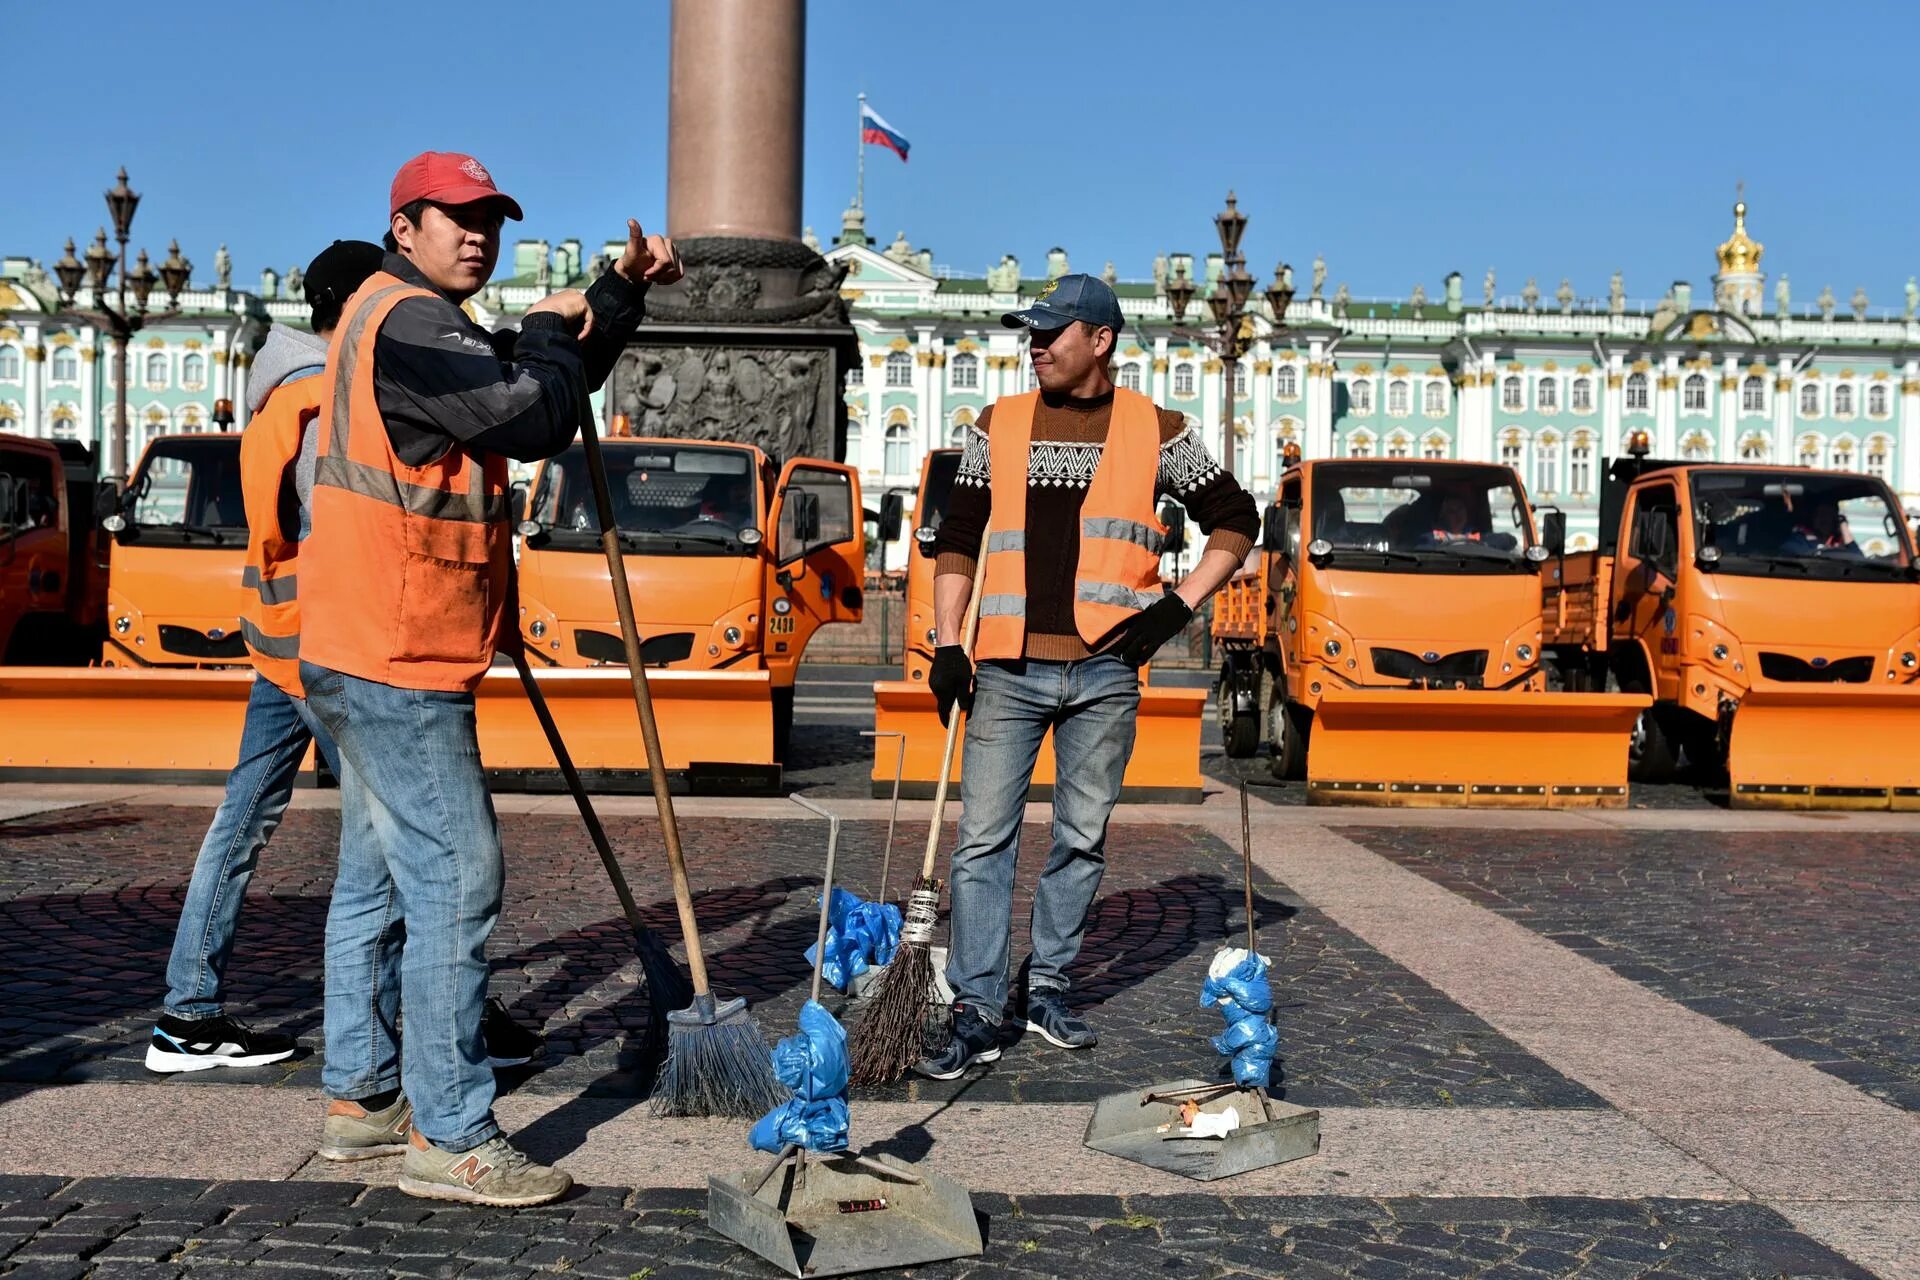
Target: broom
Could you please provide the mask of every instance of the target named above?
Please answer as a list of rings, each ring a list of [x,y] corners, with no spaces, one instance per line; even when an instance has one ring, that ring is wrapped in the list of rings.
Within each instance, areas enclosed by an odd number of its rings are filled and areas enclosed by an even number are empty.
[[[512,658],[532,706],[616,894],[634,936],[635,950],[642,967],[649,1004],[649,1020],[642,1051],[648,1064],[656,1061],[666,1043],[669,1012],[687,1006],[693,999],[693,987],[671,955],[662,937],[645,925],[621,869],[544,697],[522,652],[516,648]]]
[[[784,1094],[774,1074],[766,1040],[739,997],[719,1004],[711,991],[644,663],[603,459],[591,411],[583,408],[581,433],[605,557],[608,564],[633,693],[649,764],[649,773],[666,850],[692,987],[689,1006],[669,1013],[667,1059],[652,1094],[652,1111],[658,1116],[730,1116],[755,1119],[783,1101]]]
[[[942,834],[942,822],[962,715],[956,704],[948,722],[921,873],[906,907],[900,942],[850,1043],[850,1078],[853,1083],[865,1085],[889,1083],[901,1077],[923,1052],[928,1051],[927,1006],[933,975],[930,949],[943,883],[933,875]],[[987,532],[983,530],[980,552],[975,565],[972,592],[963,626],[963,649],[971,658],[976,634],[987,559]]]

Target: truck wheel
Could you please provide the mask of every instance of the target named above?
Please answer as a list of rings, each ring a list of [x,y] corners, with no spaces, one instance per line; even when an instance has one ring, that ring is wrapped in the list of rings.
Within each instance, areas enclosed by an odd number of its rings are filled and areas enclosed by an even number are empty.
[[[1672,781],[1676,770],[1677,753],[1674,743],[1656,704],[1642,710],[1636,722],[1629,745],[1629,775],[1631,782],[1660,783]]]
[[[776,761],[784,765],[787,759],[793,725],[795,690],[791,687],[772,689],[773,753]]]
[[[1277,687],[1268,701],[1266,719],[1271,753],[1270,770],[1275,780],[1295,781],[1304,779],[1306,773],[1308,716],[1304,709],[1289,703]]]
[[[1216,717],[1220,725],[1225,752],[1230,758],[1247,758],[1256,754],[1260,738],[1260,721],[1257,712],[1246,712],[1235,710],[1236,682],[1231,664],[1224,664],[1216,685]]]

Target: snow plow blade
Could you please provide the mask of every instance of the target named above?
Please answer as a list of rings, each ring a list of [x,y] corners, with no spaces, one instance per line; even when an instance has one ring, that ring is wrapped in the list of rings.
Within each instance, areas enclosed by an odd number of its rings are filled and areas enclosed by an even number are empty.
[[[1637,717],[1650,700],[1640,695],[1552,693],[1471,690],[1329,689],[1317,707],[1308,743],[1308,799],[1316,804],[1410,807],[1485,807],[1530,808],[1623,807],[1626,802],[1629,740]]]
[[[235,762],[253,673],[248,669],[199,670],[0,668],[0,781],[140,781],[170,783],[223,783]],[[769,672],[648,672],[668,769],[677,789],[713,794],[777,792],[782,774],[772,752],[772,698]],[[652,784],[625,667],[538,670],[536,677],[586,784],[602,791],[646,791]],[[559,791],[564,783],[514,669],[498,665],[485,675],[476,696],[480,754],[494,790]],[[302,770],[314,768],[311,750]]]
[[[1199,803],[1203,797],[1203,782],[1199,767],[1201,733],[1208,696],[1205,690],[1144,685],[1141,692],[1135,748],[1124,775],[1120,800],[1127,803]],[[932,797],[937,783],[944,738],[933,694],[925,683],[912,681],[875,682],[875,728],[879,733],[903,732],[906,744],[900,794],[913,798]],[[873,796],[890,796],[898,747],[891,738],[875,737],[871,774]],[[1033,776],[1032,800],[1050,800],[1056,775],[1051,732],[1043,742]],[[964,738],[955,758],[954,777],[957,782],[963,776]]]
[[[1747,808],[1920,810],[1920,755],[1911,746],[1920,728],[1920,685],[1888,688],[1854,685],[1768,685],[1749,688],[1735,713],[1728,759],[1731,805]]]

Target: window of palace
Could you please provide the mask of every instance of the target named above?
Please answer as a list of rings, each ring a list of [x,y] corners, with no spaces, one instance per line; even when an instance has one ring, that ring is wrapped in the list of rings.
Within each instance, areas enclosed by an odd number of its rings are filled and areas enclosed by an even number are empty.
[[[888,426],[885,431],[883,469],[888,476],[906,476],[911,470],[911,428],[908,424],[896,421]]]
[[[0,381],[19,381],[21,377],[21,356],[19,348],[11,345],[0,345]]]
[[[1813,436],[1805,436],[1800,441],[1796,459],[1799,466],[1813,468],[1819,465],[1821,450],[1820,438]]]
[[[846,370],[845,385],[849,388],[864,386],[864,370],[862,364],[857,361]]]
[[[1249,475],[1249,452],[1250,446],[1249,433],[1242,429],[1237,429],[1234,434],[1234,469],[1236,476],[1245,477]]]
[[[1372,441],[1371,437],[1362,432],[1352,437],[1349,442],[1348,453],[1350,457],[1361,458],[1367,458],[1373,456]]]
[[[1195,394],[1195,384],[1194,365],[1184,362],[1175,366],[1173,386],[1175,396],[1190,397]]]
[[[1536,407],[1542,412],[1553,412],[1558,410],[1558,379],[1551,377],[1543,377],[1536,383]]]
[[[159,388],[166,386],[168,373],[168,364],[166,356],[160,353],[152,353],[145,359],[145,381],[149,388]]]
[[[1503,464],[1519,472],[1524,461],[1524,444],[1518,437],[1510,437],[1500,446],[1500,459]]]
[[[1447,409],[1447,387],[1445,382],[1436,379],[1427,381],[1424,390],[1424,413],[1433,416],[1443,416]]]
[[[1142,383],[1140,366],[1137,362],[1129,361],[1119,365],[1117,385],[1124,389],[1137,392],[1141,391]]]
[[[1559,449],[1557,441],[1549,436],[1539,441],[1535,449],[1534,489],[1538,494],[1551,495],[1558,491],[1558,475]]]
[[[884,367],[885,375],[885,386],[891,388],[900,388],[909,387],[912,381],[913,359],[909,353],[897,351],[887,355]]]
[[[1883,418],[1888,417],[1890,399],[1887,385],[1880,383],[1874,383],[1868,388],[1867,399],[1867,411],[1870,417]]]
[[[1866,474],[1882,481],[1887,480],[1890,443],[1885,437],[1875,436],[1868,443],[1865,464]]]
[[[1684,439],[1681,446],[1681,456],[1685,461],[1706,461],[1712,458],[1712,442],[1707,436],[1699,432],[1693,432]]]
[[[958,390],[976,390],[979,386],[979,359],[975,354],[963,352],[954,356],[950,364],[953,389]]]
[[[1405,459],[1411,456],[1411,440],[1403,434],[1396,434],[1388,439],[1384,456],[1389,459]]]
[[[1649,380],[1645,373],[1635,373],[1628,376],[1624,388],[1624,406],[1627,411],[1647,411],[1649,407]]]
[[[77,354],[73,348],[63,346],[54,348],[51,360],[51,377],[54,382],[69,383],[77,382],[79,377],[78,368],[79,363]]]
[[[1410,413],[1409,385],[1405,379],[1394,379],[1389,382],[1387,389],[1387,403],[1386,410],[1389,415],[1404,416]]]
[[[1348,384],[1350,408],[1353,414],[1360,415],[1371,414],[1373,410],[1373,384],[1368,378],[1351,379]]]
[[[1592,476],[1592,450],[1590,445],[1585,443],[1577,443],[1569,449],[1569,487],[1571,492],[1577,495],[1584,496],[1591,492]]]
[[[1758,434],[1746,437],[1742,442],[1740,450],[1741,459],[1746,462],[1763,463],[1768,461],[1770,454],[1770,444],[1766,437]]]
[[[1815,383],[1806,383],[1801,386],[1799,393],[1799,413],[1801,417],[1816,418],[1820,416],[1821,407],[1819,386]]]
[[[1844,437],[1833,442],[1831,456],[1831,469],[1851,471],[1855,465],[1855,444],[1853,440]]]
[[[969,423],[961,422],[956,422],[949,428],[947,443],[948,447],[963,447],[969,427]]]
[[[1700,373],[1693,373],[1686,378],[1683,385],[1683,408],[1687,411],[1705,412],[1707,408],[1707,377]]]
[[[1502,407],[1508,410],[1517,411],[1524,408],[1524,389],[1522,379],[1517,376],[1509,376],[1502,380]]]
[[[1247,364],[1243,361],[1237,361],[1234,366],[1233,383],[1233,394],[1236,399],[1246,398],[1249,394]]]
[[[1424,443],[1422,455],[1425,460],[1445,460],[1448,455],[1448,447],[1447,440],[1444,436],[1434,435],[1427,437]]]
[[[1591,412],[1593,408],[1592,379],[1585,377],[1576,377],[1571,383],[1570,406],[1573,411],[1579,413]]]
[[[1754,374],[1745,378],[1742,383],[1742,411],[1748,413],[1761,413],[1765,411],[1765,379]]]
[[[1298,398],[1298,369],[1290,364],[1281,364],[1275,368],[1275,397],[1284,400],[1293,400]]]
[[[1836,417],[1851,417],[1854,412],[1854,387],[1850,384],[1842,383],[1835,386],[1833,392],[1833,412]]]
[[[197,353],[186,355],[182,363],[182,383],[185,388],[191,390],[198,390],[204,388],[205,378],[205,359]]]

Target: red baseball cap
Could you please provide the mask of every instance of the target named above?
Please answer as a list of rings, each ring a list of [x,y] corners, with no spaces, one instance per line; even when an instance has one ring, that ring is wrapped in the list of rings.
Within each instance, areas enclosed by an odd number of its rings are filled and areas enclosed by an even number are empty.
[[[400,167],[393,180],[390,198],[390,216],[412,201],[423,199],[449,205],[460,205],[491,199],[501,201],[512,220],[523,220],[523,213],[517,202],[498,190],[489,171],[474,157],[461,153],[428,151],[415,156]]]

